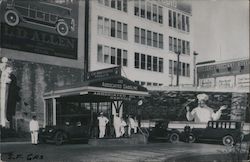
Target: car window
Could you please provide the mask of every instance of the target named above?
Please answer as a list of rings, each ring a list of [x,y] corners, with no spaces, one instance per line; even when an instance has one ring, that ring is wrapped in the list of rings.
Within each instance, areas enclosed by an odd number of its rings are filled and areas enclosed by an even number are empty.
[[[231,125],[231,129],[236,129],[236,123],[232,122]]]
[[[226,122],[226,129],[229,129],[230,127],[230,123],[228,122]]]

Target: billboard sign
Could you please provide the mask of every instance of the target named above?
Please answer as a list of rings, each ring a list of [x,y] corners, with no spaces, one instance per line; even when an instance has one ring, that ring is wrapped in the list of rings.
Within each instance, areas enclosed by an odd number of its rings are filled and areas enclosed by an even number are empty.
[[[4,0],[1,5],[1,47],[11,49],[47,55],[68,58],[73,59],[77,59],[77,39],[78,7],[78,3],[61,3],[42,1],[34,1],[28,0],[24,1],[18,0]]]

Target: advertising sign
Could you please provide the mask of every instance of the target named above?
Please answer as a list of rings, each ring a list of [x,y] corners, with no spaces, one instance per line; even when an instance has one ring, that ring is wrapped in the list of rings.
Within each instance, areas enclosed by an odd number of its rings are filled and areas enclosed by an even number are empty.
[[[234,87],[235,80],[234,76],[225,76],[223,77],[217,77],[216,80],[216,87],[219,88],[230,88]]]
[[[121,76],[121,67],[115,67],[113,68],[103,69],[95,71],[89,72],[87,75],[87,80],[102,79],[107,77],[116,76]]]
[[[237,75],[236,78],[236,87],[243,88],[244,87],[248,87],[249,89],[250,85],[250,75],[248,74],[243,74],[241,75]]]
[[[69,2],[61,3],[42,1],[34,1],[6,0],[1,3],[1,47],[11,49],[29,52],[46,55],[68,58],[73,59],[77,59],[77,42],[78,4]]]
[[[214,87],[215,83],[215,78],[206,78],[204,79],[199,79],[199,86],[202,87],[211,88],[209,87]]]

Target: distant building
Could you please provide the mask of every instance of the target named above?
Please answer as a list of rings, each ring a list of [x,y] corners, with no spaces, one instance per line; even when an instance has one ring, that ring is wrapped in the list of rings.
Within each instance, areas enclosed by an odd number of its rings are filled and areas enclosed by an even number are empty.
[[[239,59],[222,61],[215,62],[217,61],[210,61],[201,63],[197,63],[197,71],[198,83],[198,87],[202,88],[206,88],[227,89],[234,89],[240,92],[241,91],[247,91],[249,92],[250,85],[249,62],[249,58],[243,58]]]

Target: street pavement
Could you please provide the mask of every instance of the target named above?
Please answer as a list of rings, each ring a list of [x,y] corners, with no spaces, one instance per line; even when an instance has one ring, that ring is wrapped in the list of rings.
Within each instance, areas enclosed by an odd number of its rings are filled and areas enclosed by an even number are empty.
[[[46,144],[32,145],[28,142],[17,142],[15,143],[8,142],[4,143],[1,143],[1,158],[3,162],[23,162],[27,161],[42,162],[164,162],[171,161],[176,162],[182,161],[187,157],[195,157],[200,155],[220,155],[220,157],[227,157],[227,148],[222,145],[208,144],[192,143],[194,144],[184,143],[179,143],[175,144],[167,143],[152,143],[140,145],[107,146],[93,146],[86,144],[65,144],[61,146],[56,146],[52,144]],[[205,156],[203,156],[207,159],[200,159],[203,161],[214,161],[215,156],[211,156],[210,159]]]

